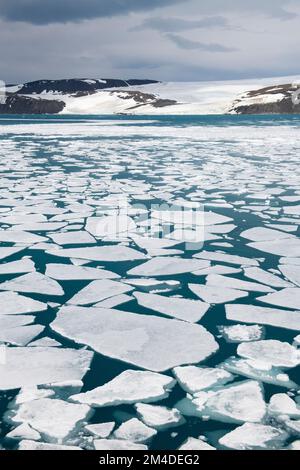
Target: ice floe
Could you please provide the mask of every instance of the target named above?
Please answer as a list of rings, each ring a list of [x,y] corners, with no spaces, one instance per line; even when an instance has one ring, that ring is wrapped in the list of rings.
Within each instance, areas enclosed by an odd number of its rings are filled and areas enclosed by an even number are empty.
[[[155,316],[145,315],[111,309],[97,308],[89,308],[71,306],[60,309],[55,320],[50,327],[59,334],[81,344],[86,344],[99,353],[137,366],[142,368],[160,372],[169,369],[178,365],[196,363],[202,361],[210,356],[218,350],[218,345],[211,334],[203,326],[171,319],[166,319]]]
[[[78,305],[87,305],[95,303],[117,295],[132,291],[133,287],[127,285],[120,282],[107,279],[101,280],[94,280],[84,288],[75,294],[68,302],[69,304]]]
[[[147,308],[166,315],[172,317],[190,322],[199,322],[201,319],[209,309],[210,305],[196,300],[187,299],[172,297],[168,297],[160,295],[135,292],[134,295],[140,305]]]
[[[300,264],[298,265],[286,264],[288,265],[280,265],[279,268],[283,275],[290,281],[294,284],[300,287]]]
[[[88,405],[70,403],[56,399],[43,398],[45,399],[35,400],[21,404],[18,408],[7,417],[7,421],[17,424],[26,423],[42,435],[46,442],[62,444],[65,440],[81,426],[82,426],[84,421],[90,417],[92,413],[91,409]]]
[[[271,325],[271,326],[300,331],[300,311],[290,311],[286,310],[255,306],[255,305],[234,304],[225,306],[226,313],[226,317],[228,320],[254,324],[256,323],[262,325]]]
[[[124,440],[118,439],[98,439],[94,441],[94,445],[96,450],[126,450],[130,451],[135,450],[147,450],[148,448],[147,446],[143,444],[139,444]]]
[[[148,441],[154,437],[157,433],[156,430],[144,424],[143,422],[136,418],[133,418],[121,424],[121,425],[114,433],[114,438],[139,443],[143,443]]]
[[[251,325],[251,326],[236,324],[238,325],[226,326],[219,326],[218,328],[220,332],[227,342],[232,343],[249,342],[258,340],[263,339],[264,333],[265,333],[264,328],[258,325]]]
[[[208,267],[210,263],[206,261],[200,260],[191,259],[175,258],[163,258],[157,257],[146,262],[128,271],[127,275],[134,276],[143,276],[147,277],[158,276],[164,276],[182,274],[192,272]]]
[[[178,449],[178,450],[191,451],[202,451],[206,450],[210,451],[215,450],[217,449],[206,442],[200,439],[192,438],[194,437],[189,437]]]
[[[121,277],[117,274],[110,271],[98,268],[87,267],[83,266],[76,266],[69,264],[57,264],[53,263],[46,265],[46,270],[45,275],[53,279],[58,280],[86,280],[109,279],[116,279]]]
[[[298,388],[297,384],[291,380],[287,374],[277,367],[275,367],[264,361],[264,357],[257,360],[245,359],[234,357],[230,357],[223,362],[220,366],[231,373],[236,374],[252,379],[282,387],[291,389]]]
[[[61,286],[54,280],[42,274],[37,272],[33,272],[21,276],[15,279],[1,283],[0,288],[1,290],[14,291],[28,293],[33,293],[52,296],[61,296],[65,294]]]
[[[107,422],[103,423],[86,425],[85,430],[90,434],[98,438],[108,438],[111,434],[113,430],[115,427],[115,422]]]
[[[5,363],[0,365],[0,390],[10,390],[28,386],[44,384],[66,380],[74,380],[81,379],[89,369],[91,361],[94,353],[84,350],[65,349],[49,347],[50,348],[30,347],[25,348],[5,347]]]
[[[287,288],[280,291],[262,297],[258,297],[257,300],[261,302],[281,307],[300,310],[300,288]]]
[[[243,343],[238,346],[237,352],[242,357],[256,361],[262,361],[275,367],[292,368],[300,364],[300,351],[288,343],[285,343],[278,340],[263,340],[249,343]]]
[[[87,260],[105,262],[122,262],[129,261],[142,260],[148,258],[144,254],[138,251],[128,247],[119,245],[111,245],[107,246],[103,246],[80,248],[71,248],[56,250],[50,250],[45,253],[59,257],[68,258],[77,258]]]
[[[222,304],[228,302],[234,301],[248,296],[248,292],[236,289],[224,287],[219,287],[207,285],[193,284],[189,284],[188,287],[196,296],[200,298],[205,302],[211,304]]]
[[[43,312],[43,311],[47,310],[48,306],[44,303],[19,294],[15,292],[9,292],[0,292],[0,296],[1,310],[0,315],[16,315],[18,314]]]
[[[194,394],[202,390],[210,389],[215,386],[222,385],[226,384],[234,380],[234,376],[228,372],[223,369],[217,368],[200,367],[192,366],[185,366],[181,367],[177,367],[173,369],[174,374],[179,383],[184,390],[191,394]]]
[[[116,406],[123,404],[132,404],[138,402],[142,402],[149,403],[158,401],[168,397],[171,390],[174,386],[176,382],[173,378],[160,374],[148,371],[144,371],[126,370],[109,382],[93,390],[72,396],[71,400],[75,402],[88,404],[93,407]]]
[[[178,410],[174,408],[172,409],[162,406],[145,404],[143,403],[137,403],[135,406],[139,417],[145,424],[151,427],[159,430],[163,430],[167,429],[171,427],[176,427],[182,425],[185,421],[183,417]]]
[[[221,445],[230,449],[239,450],[269,450],[281,448],[288,437],[288,434],[284,431],[278,428],[272,426],[256,423],[246,423],[222,437],[219,441]]]
[[[274,291],[271,287],[256,283],[245,281],[238,279],[226,276],[213,274],[206,277],[207,286],[215,286],[221,289],[224,288],[236,289],[241,290],[257,292],[272,292]]]

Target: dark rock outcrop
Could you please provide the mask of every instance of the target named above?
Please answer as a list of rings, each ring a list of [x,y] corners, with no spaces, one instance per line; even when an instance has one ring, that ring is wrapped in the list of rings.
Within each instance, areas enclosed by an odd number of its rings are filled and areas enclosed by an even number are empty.
[[[0,114],[56,114],[62,111],[65,107],[65,103],[61,101],[55,100],[51,100],[35,98],[13,94],[8,93],[6,96],[5,103],[0,104]]]
[[[138,80],[132,79],[128,80],[110,79],[62,79],[60,80],[39,80],[26,83],[18,90],[17,94],[39,94],[47,92],[53,92],[65,94],[70,94],[82,92],[88,92],[90,93],[109,88],[115,88],[133,86],[145,85],[159,82],[152,80]]]
[[[293,94],[299,90],[298,86],[290,84],[283,84],[285,85],[272,86],[248,92],[234,102],[233,106],[230,112],[234,112],[238,114],[300,114],[300,103],[293,101]],[[274,101],[270,100],[269,102],[263,102],[263,100],[267,95],[269,98],[274,95]],[[253,103],[244,105],[242,101],[252,99]],[[275,96],[279,94],[283,96],[278,100]]]

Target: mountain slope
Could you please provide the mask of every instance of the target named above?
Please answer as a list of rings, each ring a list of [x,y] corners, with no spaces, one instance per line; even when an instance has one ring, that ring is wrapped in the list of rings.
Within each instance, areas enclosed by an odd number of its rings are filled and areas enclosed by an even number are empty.
[[[300,105],[294,102],[293,95],[299,88],[300,76],[295,77],[284,77],[253,80],[243,80],[220,82],[160,82],[148,80],[88,79],[42,80],[7,87],[7,93],[6,102],[0,106],[0,113],[51,113],[78,114],[122,114],[157,115],[237,114],[300,114]]]

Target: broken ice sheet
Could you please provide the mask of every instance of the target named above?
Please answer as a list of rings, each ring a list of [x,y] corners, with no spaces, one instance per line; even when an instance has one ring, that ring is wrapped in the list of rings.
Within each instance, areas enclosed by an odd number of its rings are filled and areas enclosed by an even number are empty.
[[[216,252],[201,251],[192,257],[211,261],[222,262],[228,264],[230,264],[242,266],[259,266],[259,264],[257,260],[244,257],[241,257],[236,255],[232,255],[224,253]]]
[[[290,380],[288,374],[281,369],[277,367],[272,366],[266,362],[264,362],[264,357],[257,360],[245,359],[234,357],[230,357],[223,362],[220,366],[231,373],[236,374],[252,379],[282,387],[291,389],[298,388],[298,385],[294,382]]]
[[[108,262],[121,262],[148,259],[143,253],[128,247],[119,245],[110,245],[108,246],[103,246],[80,248],[74,248],[55,250],[49,250],[45,253],[52,255],[59,257],[70,258],[76,258],[93,261]]]
[[[279,393],[281,394],[276,394],[271,397],[268,408],[268,413],[273,416],[285,415],[295,419],[300,419],[300,407],[288,394],[284,393]]]
[[[8,281],[4,282],[0,284],[0,290],[14,291],[28,293],[32,293],[45,295],[56,296],[61,296],[65,294],[61,286],[54,280],[42,274],[37,272],[33,272]]]
[[[124,450],[128,451],[137,450],[147,450],[148,448],[146,445],[142,444],[134,443],[130,441],[126,440],[118,439],[98,439],[94,441],[94,445],[96,450]]]
[[[287,288],[275,293],[266,295],[267,296],[259,297],[257,299],[257,301],[277,306],[287,308],[300,310],[300,288]]]
[[[28,347],[24,348],[20,347],[5,347],[5,364],[0,364],[0,390],[11,390],[28,386],[44,384],[66,380],[74,380],[81,379],[89,369],[91,361],[93,357],[93,353],[85,350],[66,349],[49,347]]]
[[[16,327],[5,329],[0,331],[0,343],[8,343],[12,345],[21,346],[25,346],[29,343],[40,334],[41,334],[45,327],[41,325],[31,325],[29,326],[24,326]]]
[[[280,449],[288,438],[288,433],[279,428],[276,428],[272,426],[256,423],[246,423],[222,437],[219,441],[221,445],[230,449],[239,450],[265,450]]]
[[[283,275],[290,281],[294,284],[300,287],[300,262],[299,265],[285,264],[287,265],[280,265],[279,268]]]
[[[271,287],[256,283],[245,281],[227,276],[224,276],[215,274],[207,275],[206,281],[208,286],[217,286],[219,290],[219,288],[227,288],[243,290],[252,292],[275,292]]]
[[[166,315],[172,317],[193,323],[199,322],[209,309],[210,305],[200,301],[188,299],[162,296],[160,295],[135,292],[134,295],[140,305],[144,307]]]
[[[200,439],[192,438],[194,437],[189,437],[178,449],[178,450],[191,451],[197,451],[197,450],[201,451],[206,450],[210,451],[212,450],[216,450],[216,449],[204,441]]]
[[[133,418],[121,424],[119,428],[114,432],[113,437],[117,439],[120,439],[133,442],[142,443],[146,442],[150,440],[157,434],[156,430],[148,426],[138,419],[137,418]]]
[[[34,272],[35,270],[35,265],[33,261],[31,259],[27,258],[23,258],[23,259],[15,261],[4,263],[0,266],[0,275],[15,274],[21,274],[25,273]]]
[[[272,287],[279,288],[291,287],[293,285],[292,284],[281,278],[269,272],[259,268],[254,267],[252,268],[248,268],[244,269],[244,273],[247,278],[253,279],[263,284],[265,284]]]
[[[0,247],[0,260],[2,260],[18,253],[24,250],[24,247]]]
[[[226,326],[219,326],[218,329],[227,342],[232,343],[249,342],[258,340],[263,339],[265,332],[264,328],[258,325],[251,325],[251,326],[236,324],[238,325]]]
[[[276,327],[298,331],[300,331],[300,311],[291,311],[266,307],[261,307],[253,305],[237,304],[230,304],[225,306],[227,320],[253,324],[268,325]]]
[[[56,318],[51,324],[51,328],[59,334],[81,344],[86,344],[99,353],[137,366],[146,369],[157,371],[167,370],[178,365],[196,363],[202,361],[218,351],[218,345],[213,336],[202,326],[176,320],[110,309],[98,308],[88,308],[71,306],[60,308]],[[122,333],[122,341],[119,340],[121,331]]]
[[[75,433],[83,424],[84,420],[88,419],[91,415],[92,411],[89,406],[79,404],[69,403],[62,400],[45,398],[21,404],[14,412],[12,410],[6,417],[7,421],[17,424],[26,423],[41,434],[46,442],[62,444],[72,433]]]
[[[220,287],[204,285],[196,284],[188,284],[189,289],[198,297],[200,298],[205,302],[211,304],[221,304],[243,298],[248,296],[248,292],[242,291],[241,290],[224,287]]]
[[[19,294],[15,292],[0,292],[0,298],[1,310],[0,315],[14,315],[28,313],[47,311],[48,305],[41,302]]]
[[[121,277],[114,272],[98,268],[87,267],[83,266],[76,266],[69,264],[57,264],[53,263],[51,264],[47,264],[46,267],[45,275],[53,279],[58,280],[85,280],[108,279],[116,279]]]
[[[148,279],[142,278],[133,279],[123,279],[122,282],[135,286],[144,291],[154,293],[158,293],[169,292],[178,289],[181,285],[179,281],[173,280],[160,280],[149,278]]]
[[[243,343],[238,346],[237,352],[239,356],[256,361],[262,361],[272,366],[286,368],[294,368],[300,364],[300,350],[298,350],[293,346],[286,342],[282,342],[278,340],[263,340],[249,343]]]
[[[93,281],[84,288],[75,294],[68,302],[68,304],[79,305],[87,305],[95,303],[117,295],[132,291],[133,287],[127,285],[120,282],[107,279],[102,280],[97,280]]]
[[[96,241],[88,232],[84,231],[74,231],[70,232],[63,232],[55,234],[49,234],[49,236],[53,241],[59,245],[81,245],[96,244]]]
[[[158,276],[164,276],[182,274],[192,272],[199,270],[203,268],[207,268],[210,264],[208,261],[191,259],[175,258],[157,257],[146,262],[128,271],[128,276],[143,276],[147,277]]]
[[[271,229],[264,227],[254,227],[256,228],[249,229],[241,233],[240,236],[247,239],[255,242],[268,241],[278,240],[285,239],[294,238],[294,236],[283,232]]]
[[[191,414],[195,416],[204,417],[208,417],[213,420],[228,423],[261,422],[266,414],[266,404],[264,400],[262,386],[259,382],[253,381],[245,381],[235,384],[226,386],[220,389],[198,392],[192,400],[187,400],[191,402]],[[177,405],[180,409],[182,408]]]
[[[123,404],[133,404],[139,402],[149,403],[159,401],[168,397],[170,392],[175,385],[176,381],[172,377],[148,371],[126,370],[109,382],[93,390],[72,396],[70,400],[77,403],[86,403],[93,407],[117,406]]]
[[[181,387],[187,392],[191,394],[194,394],[202,390],[206,390],[219,385],[223,385],[234,380],[234,376],[230,373],[224,370],[225,369],[191,366],[184,366],[180,367],[177,367],[172,370]]]
[[[19,244],[31,245],[31,244],[44,242],[48,240],[47,238],[37,235],[24,231],[4,230],[0,230],[0,242],[18,243]]]
[[[135,406],[138,415],[141,420],[147,425],[151,427],[159,430],[163,430],[167,429],[171,427],[176,427],[182,425],[185,421],[183,417],[178,410],[174,408],[172,409],[163,406],[151,405],[143,403],[137,403]]]

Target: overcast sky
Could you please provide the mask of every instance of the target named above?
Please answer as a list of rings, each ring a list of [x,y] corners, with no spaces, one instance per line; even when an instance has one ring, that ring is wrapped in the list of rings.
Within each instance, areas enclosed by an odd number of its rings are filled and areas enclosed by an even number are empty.
[[[300,0],[110,0],[0,0],[0,49],[1,79],[11,84],[42,78],[68,78],[72,77],[107,78],[149,78],[172,81],[215,80],[299,74]]]

